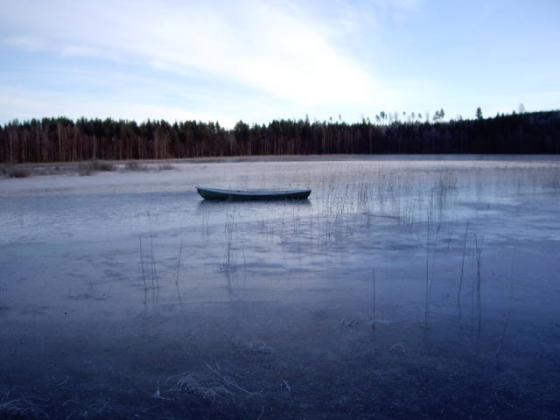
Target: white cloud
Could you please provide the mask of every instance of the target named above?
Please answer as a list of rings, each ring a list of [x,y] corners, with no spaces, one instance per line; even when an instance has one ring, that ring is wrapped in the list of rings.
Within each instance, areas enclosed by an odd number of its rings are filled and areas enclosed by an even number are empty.
[[[173,119],[179,116],[234,121],[262,122],[275,118],[300,118],[306,115],[322,120],[340,115],[349,122],[381,111],[430,111],[443,106],[450,115],[460,112],[466,113],[485,102],[487,109],[502,107],[509,101],[554,105],[554,94],[528,98],[519,81],[525,77],[528,92],[557,92],[557,82],[552,71],[557,60],[545,53],[547,65],[534,64],[531,71],[521,72],[522,66],[508,68],[504,76],[493,80],[477,77],[473,66],[456,66],[469,60],[456,60],[458,51],[436,45],[418,45],[425,33],[414,37],[410,28],[438,31],[425,16],[435,12],[422,6],[422,0],[266,0],[241,0],[234,2],[223,0],[136,0],[48,0],[0,0],[0,52],[3,65],[0,71],[4,85],[21,88],[10,99],[1,85],[4,119],[29,115],[85,114],[143,119],[151,116]],[[13,50],[43,53],[33,57],[20,54],[10,61]],[[411,22],[414,11],[422,12],[422,20]],[[537,81],[544,73],[549,74],[546,85]],[[498,98],[503,93],[511,93],[512,98]]]
[[[101,1],[84,3],[54,0],[47,5],[39,1],[29,1],[17,5],[1,19],[29,34],[11,45],[29,48],[45,48],[57,51],[67,56],[92,57],[119,57],[123,59],[141,60],[145,66],[183,74],[195,71],[223,80],[234,82],[301,106],[331,106],[341,109],[349,107],[365,109],[389,94],[375,78],[373,74],[356,59],[335,46],[336,28],[331,28],[329,32],[294,4],[278,2],[243,1],[236,4],[224,3],[140,2],[119,2]]]
[[[376,73],[375,36],[382,31],[380,20],[389,9],[401,14],[418,6],[420,0],[365,0],[358,6],[347,0],[334,0],[328,4],[315,1],[270,0],[212,1],[147,0],[97,1],[50,0],[48,4],[40,0],[21,0],[12,4],[0,16],[0,35],[8,45],[28,51],[41,51],[71,59],[63,65],[73,66],[76,60],[94,58],[96,62],[82,61],[92,69],[93,77],[83,77],[72,85],[59,72],[51,86],[40,85],[54,95],[59,88],[69,90],[61,100],[69,109],[59,109],[61,114],[73,113],[72,94],[87,100],[85,92],[104,93],[115,117],[131,115],[130,109],[139,112],[131,118],[143,119],[147,110],[167,110],[169,119],[186,114],[178,111],[182,107],[202,116],[223,121],[237,119],[260,122],[276,118],[300,118],[307,114],[312,118],[325,119],[341,114],[345,120],[358,120],[381,110],[399,109],[410,99],[404,97],[397,85],[379,79]],[[113,61],[123,65],[128,70],[107,71]],[[55,113],[48,106],[41,114],[48,115]],[[66,73],[75,73],[76,67],[67,67]],[[120,112],[115,103],[129,108]],[[129,71],[129,81],[121,72]]]

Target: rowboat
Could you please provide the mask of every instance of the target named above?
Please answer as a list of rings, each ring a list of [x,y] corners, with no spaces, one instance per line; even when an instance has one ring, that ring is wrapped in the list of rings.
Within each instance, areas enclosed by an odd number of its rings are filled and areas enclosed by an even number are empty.
[[[308,198],[312,190],[266,190],[262,189],[234,190],[220,189],[201,187],[196,187],[199,194],[206,200],[304,200]]]

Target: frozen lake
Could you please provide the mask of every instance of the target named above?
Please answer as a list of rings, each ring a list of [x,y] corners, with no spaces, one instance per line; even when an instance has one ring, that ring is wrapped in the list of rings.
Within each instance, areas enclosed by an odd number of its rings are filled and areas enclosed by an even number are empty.
[[[90,176],[60,175],[0,180],[0,411],[39,417],[78,417],[327,418],[493,417],[552,418],[560,412],[560,161],[554,157],[481,157],[425,156],[238,162],[178,162],[170,171],[104,172]],[[301,202],[204,202],[194,190],[196,185],[230,188],[312,188],[310,200]]]

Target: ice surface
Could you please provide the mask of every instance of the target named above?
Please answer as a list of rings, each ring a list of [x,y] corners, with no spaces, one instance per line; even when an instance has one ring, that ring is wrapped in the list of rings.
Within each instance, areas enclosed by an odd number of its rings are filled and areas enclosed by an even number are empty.
[[[391,157],[284,161],[176,163],[173,171],[99,173],[89,177],[62,175],[0,180],[0,319],[3,349],[0,355],[0,411],[4,394],[32,402],[53,417],[73,415],[148,417],[164,412],[171,417],[192,416],[269,417],[390,416],[464,417],[553,415],[560,407],[560,317],[560,160],[540,157]],[[204,202],[196,192],[195,185],[229,188],[312,188],[309,202]]]

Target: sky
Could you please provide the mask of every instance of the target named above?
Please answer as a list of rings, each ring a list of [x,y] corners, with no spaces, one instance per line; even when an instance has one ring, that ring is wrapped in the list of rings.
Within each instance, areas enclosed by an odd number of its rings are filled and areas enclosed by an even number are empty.
[[[239,119],[249,123],[264,123],[279,118],[358,121],[365,117],[373,120],[379,112],[432,114],[443,107],[447,118],[473,118],[479,105],[486,117],[519,109],[521,103],[527,111],[560,109],[560,0],[331,0],[242,0],[236,1],[214,0],[119,0],[0,0],[0,123],[50,116],[89,117],[144,120],[149,119],[218,121],[229,128]]]

